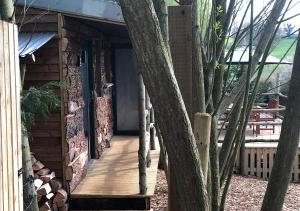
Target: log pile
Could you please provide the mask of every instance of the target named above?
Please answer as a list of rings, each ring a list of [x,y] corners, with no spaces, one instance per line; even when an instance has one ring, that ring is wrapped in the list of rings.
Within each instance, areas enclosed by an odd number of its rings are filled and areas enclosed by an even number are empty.
[[[55,176],[55,172],[53,172],[49,169],[44,166],[41,162],[36,159],[34,155],[31,156],[32,165],[34,173],[34,184],[36,189],[39,207],[40,211],[67,211],[68,209],[67,198],[67,192],[62,188],[62,184]]]

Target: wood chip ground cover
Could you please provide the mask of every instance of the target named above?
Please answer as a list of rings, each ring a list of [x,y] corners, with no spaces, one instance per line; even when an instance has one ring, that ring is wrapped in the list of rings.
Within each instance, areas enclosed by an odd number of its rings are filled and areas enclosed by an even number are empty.
[[[248,177],[243,177],[234,175],[232,179],[230,190],[228,194],[227,199],[225,210],[228,211],[240,210],[245,211],[259,211],[263,198],[267,184],[267,181],[259,179]],[[151,201],[153,210],[156,211],[164,211],[167,206],[167,202],[168,192],[166,179],[163,170],[158,172],[155,194]],[[300,211],[300,183],[291,183],[286,196],[283,211]]]

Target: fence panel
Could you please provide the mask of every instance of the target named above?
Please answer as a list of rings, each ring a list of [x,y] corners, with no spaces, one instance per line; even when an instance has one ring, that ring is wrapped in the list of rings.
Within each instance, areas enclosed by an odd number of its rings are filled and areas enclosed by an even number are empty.
[[[252,146],[250,147],[246,147],[245,150],[245,166],[244,164],[245,171],[248,175],[255,176],[260,178],[267,179],[270,177],[273,165],[276,152],[276,147],[258,147]],[[300,148],[298,148],[297,154],[294,161],[292,171],[292,176],[291,181],[295,182],[299,182],[300,180]],[[235,173],[239,173],[239,168],[235,168]],[[236,163],[239,163],[239,157],[236,161]]]
[[[16,25],[2,21],[0,21],[0,100],[1,104],[0,115],[0,158],[3,160],[0,163],[0,210],[6,211],[23,210],[22,195],[22,177],[18,175],[19,169],[21,169],[22,162],[21,147],[21,130],[20,107],[20,81],[19,68],[18,45],[18,31]]]

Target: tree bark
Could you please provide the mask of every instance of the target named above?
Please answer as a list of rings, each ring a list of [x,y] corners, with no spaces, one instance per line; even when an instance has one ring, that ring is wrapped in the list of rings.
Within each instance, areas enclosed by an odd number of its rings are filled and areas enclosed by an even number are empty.
[[[14,10],[13,1],[11,0],[0,0],[0,19],[5,21],[10,22],[13,20],[13,14]]]
[[[168,155],[174,164],[175,172],[174,176],[175,178],[176,188],[178,196],[178,200],[181,210],[189,211],[202,210],[208,210],[207,196],[204,184],[202,171],[200,166],[200,162],[195,140],[191,126],[175,76],[172,64],[166,47],[163,40],[159,26],[159,23],[151,0],[138,1],[134,0],[119,0],[125,20],[127,25],[132,43],[137,56],[137,60],[141,70],[145,84],[151,98],[158,124],[160,127]]]
[[[282,210],[284,199],[288,186],[291,176],[292,165],[295,158],[296,152],[298,148],[299,142],[299,138],[300,128],[299,124],[300,120],[300,106],[299,108],[300,100],[300,34],[298,37],[298,42],[296,52],[294,59],[294,64],[291,79],[288,98],[288,102],[281,130],[280,138],[274,163],[269,181],[261,210],[263,211],[272,210],[276,211]]]
[[[286,3],[286,0],[276,0],[270,14],[267,18],[265,25],[264,25],[262,33],[253,56],[251,67],[251,77],[253,76],[255,72],[260,59],[264,52],[268,43],[272,36],[276,26],[278,18],[279,18],[284,7]],[[247,77],[247,71],[245,71],[242,75],[238,81],[236,86],[235,86],[229,94],[229,96],[225,97],[219,105],[217,113],[222,114],[228,107],[231,103],[236,103],[237,99],[238,100],[241,93],[246,83]]]
[[[150,129],[150,148],[151,150],[155,150],[156,149],[155,142],[156,133],[155,122],[155,117],[153,108],[151,108],[150,113],[150,120],[151,124]]]
[[[203,66],[202,62],[201,41],[200,20],[199,0],[194,0],[192,6],[193,29],[192,34],[192,75],[193,81],[192,85],[193,105],[193,114],[200,112],[202,113],[206,111],[205,104],[205,94],[204,83]]]
[[[139,164],[139,182],[140,194],[146,194],[147,190],[146,169],[147,162],[146,137],[146,123],[145,102],[145,87],[143,81],[142,76],[139,72],[138,79],[139,109],[139,148],[138,152]]]
[[[28,138],[23,132],[22,138],[22,159],[23,179],[23,194],[24,210],[29,211],[37,211],[39,210],[37,201],[37,197],[33,180],[34,179],[32,166],[30,148]],[[23,131],[27,130],[23,128]]]
[[[146,142],[147,158],[147,165],[145,166],[149,167],[151,166],[151,162],[150,149],[151,148],[150,137],[151,123],[150,110],[152,106],[151,105],[149,96],[147,90],[146,92],[145,97],[145,101],[146,117]]]

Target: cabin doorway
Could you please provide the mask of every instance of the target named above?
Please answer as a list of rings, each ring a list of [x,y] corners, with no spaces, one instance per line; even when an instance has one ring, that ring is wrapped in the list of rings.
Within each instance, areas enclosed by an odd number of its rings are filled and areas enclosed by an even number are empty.
[[[128,46],[119,46],[114,48],[113,54],[114,56],[114,101],[115,99],[114,114],[115,120],[114,129],[116,134],[132,134],[137,135],[139,127],[138,122],[138,74],[135,60],[134,53],[132,48]]]
[[[88,149],[89,159],[91,159],[95,158],[95,141],[94,118],[94,99],[93,95],[94,85],[93,75],[92,62],[92,52],[91,43],[89,42],[84,42],[84,44],[82,44],[82,49],[80,58],[80,62],[82,81],[82,85],[83,97],[85,105],[83,112],[84,126],[84,131],[85,135],[88,139]]]

